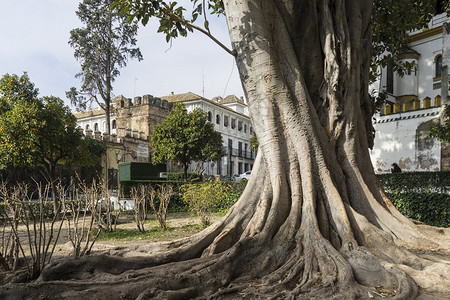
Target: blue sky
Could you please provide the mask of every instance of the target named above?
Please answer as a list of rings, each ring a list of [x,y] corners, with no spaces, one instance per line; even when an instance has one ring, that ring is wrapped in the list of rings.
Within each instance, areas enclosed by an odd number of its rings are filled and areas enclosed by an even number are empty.
[[[73,86],[80,87],[80,81],[73,76],[80,70],[80,66],[73,56],[73,50],[68,44],[70,30],[82,26],[75,14],[79,1],[71,0],[0,0],[0,75],[8,74],[22,74],[25,70],[38,89],[41,96],[57,96],[66,101],[65,92]],[[130,98],[146,94],[157,96],[167,95],[171,92],[177,93],[192,92],[208,98],[233,94],[239,97],[244,96],[233,57],[200,33],[194,33],[187,37],[174,40],[172,46],[166,43],[164,34],[157,34],[157,22],[150,22],[146,27],[141,26],[138,35],[138,44],[144,57],[141,62],[130,60],[128,66],[120,70],[121,74],[114,84],[114,94]],[[212,33],[226,45],[230,45],[226,23],[224,17],[210,16]]]

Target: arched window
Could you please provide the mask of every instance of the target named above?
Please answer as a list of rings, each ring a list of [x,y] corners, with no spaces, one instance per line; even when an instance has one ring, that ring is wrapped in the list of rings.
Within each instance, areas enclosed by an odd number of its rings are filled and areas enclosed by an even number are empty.
[[[207,115],[207,118],[210,123],[212,120],[212,113],[209,111]]]
[[[219,126],[220,122],[220,116],[218,113],[216,116],[216,124],[218,124]]]
[[[98,131],[98,123],[95,123],[94,126],[94,131]]]
[[[247,133],[247,124],[244,124],[244,133]]]
[[[86,131],[89,130],[90,127],[88,123],[85,128]]]
[[[112,126],[111,124],[112,129],[116,129],[116,120],[112,120]]]
[[[435,77],[441,77],[442,67],[442,55],[440,54],[436,56],[434,61],[435,65]]]

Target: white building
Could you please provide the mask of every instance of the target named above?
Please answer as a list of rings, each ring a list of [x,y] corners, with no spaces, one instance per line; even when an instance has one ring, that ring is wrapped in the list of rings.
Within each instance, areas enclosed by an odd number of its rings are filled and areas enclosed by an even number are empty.
[[[139,156],[138,146],[148,145],[154,126],[162,122],[167,116],[171,108],[172,103],[183,103],[188,111],[199,108],[207,114],[208,120],[214,124],[214,128],[222,134],[225,156],[218,162],[192,163],[189,167],[188,172],[202,171],[208,175],[224,175],[241,174],[253,168],[254,154],[250,149],[250,139],[254,133],[248,114],[248,110],[244,100],[231,95],[224,98],[218,97],[210,100],[190,92],[182,94],[172,95],[158,98],[148,95],[141,97],[136,97],[133,101],[122,96],[114,97],[110,115],[111,121],[111,136],[109,140],[121,144],[127,143],[126,150],[121,156],[120,162],[139,161],[145,162],[150,160]],[[83,129],[83,133],[88,136],[94,135],[99,138],[106,133],[106,119],[104,111],[98,108],[91,110],[75,113],[78,125]],[[128,145],[134,141],[132,148]]]
[[[397,162],[403,171],[436,171],[449,169],[446,146],[434,139],[428,138],[427,133],[433,125],[438,124],[443,104],[447,104],[448,92],[448,66],[450,62],[450,45],[449,24],[450,20],[444,12],[433,17],[428,28],[411,33],[407,49],[400,57],[401,61],[413,63],[414,67],[408,70],[403,77],[385,68],[381,72],[381,79],[370,88],[387,93],[387,103],[383,108],[380,114],[375,116],[374,120],[375,134],[374,148],[370,151],[372,162],[376,172],[389,172],[392,163]]]
[[[162,99],[174,103],[182,103],[189,112],[197,108],[207,113],[208,120],[214,124],[214,129],[222,134],[223,144],[226,155],[221,161],[204,163],[201,167],[195,163],[191,164],[188,171],[193,171],[203,168],[206,174],[210,175],[214,175],[218,174],[223,175],[240,174],[252,169],[254,160],[254,154],[250,149],[250,139],[253,134],[253,130],[249,116],[247,106],[242,98],[240,99],[233,95],[227,96],[226,98],[216,97],[210,100],[190,92],[189,93],[179,94],[160,97]]]
[[[104,110],[98,108],[94,109],[80,112],[74,114],[76,117],[78,126],[82,128],[85,135],[90,129],[93,133],[98,132],[102,133],[100,134],[106,133],[106,119]],[[117,134],[116,118],[116,114],[113,105],[111,108],[110,120],[111,124],[110,128],[111,130],[111,134]]]

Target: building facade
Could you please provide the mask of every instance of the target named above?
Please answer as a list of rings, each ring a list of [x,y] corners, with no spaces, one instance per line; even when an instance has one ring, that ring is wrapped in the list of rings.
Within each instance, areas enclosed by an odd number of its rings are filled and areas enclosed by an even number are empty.
[[[151,150],[149,146],[150,138],[156,125],[160,124],[169,114],[174,103],[182,103],[189,112],[197,108],[205,112],[209,121],[213,123],[215,130],[220,132],[222,136],[225,155],[220,161],[212,162],[195,162],[189,165],[188,172],[202,172],[208,175],[223,175],[240,174],[253,168],[254,154],[250,149],[250,141],[253,131],[245,102],[233,95],[223,98],[217,97],[212,100],[207,99],[192,93],[176,94],[158,98],[148,95],[131,99],[119,96],[113,99],[111,114],[111,137],[106,137],[106,118],[103,110],[97,109],[75,113],[79,127],[83,130],[84,135],[103,139],[109,142],[107,163],[108,169],[117,169],[120,162],[151,162]],[[182,167],[177,164],[168,163],[167,168],[169,172],[182,172]]]
[[[228,96],[224,98],[216,97],[210,100],[193,93],[186,93],[182,94],[174,94],[160,98],[173,103],[182,103],[189,112],[197,108],[203,110],[207,115],[208,121],[214,123],[214,129],[221,133],[225,155],[220,161],[213,162],[193,163],[190,166],[188,171],[192,172],[202,170],[208,175],[224,175],[241,174],[252,169],[255,155],[250,148],[250,139],[253,134],[253,128],[248,113],[247,107],[243,99],[240,99],[233,95]]]
[[[396,162],[403,171],[430,171],[449,170],[449,155],[447,145],[429,137],[427,133],[433,125],[439,124],[443,109],[448,100],[448,67],[450,60],[450,43],[449,26],[450,20],[444,12],[433,17],[428,28],[411,33],[409,42],[405,51],[399,58],[403,62],[407,62],[411,67],[407,69],[403,77],[386,68],[382,69],[380,79],[371,86],[370,90],[382,92],[387,96],[386,103],[379,114],[374,117],[375,139],[373,148],[370,152],[372,163],[377,173],[390,172],[392,163]]]

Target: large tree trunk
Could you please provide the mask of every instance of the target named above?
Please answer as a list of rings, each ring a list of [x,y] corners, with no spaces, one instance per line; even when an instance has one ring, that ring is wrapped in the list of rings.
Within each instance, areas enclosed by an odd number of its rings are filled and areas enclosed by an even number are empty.
[[[449,249],[448,236],[436,241],[424,234],[409,220],[399,214],[386,197],[376,181],[368,152],[373,133],[367,90],[370,36],[370,17],[372,1],[225,0],[228,21],[233,47],[237,52],[237,63],[249,104],[249,108],[260,146],[252,175],[240,200],[222,220],[190,238],[149,248],[154,254],[148,258],[128,258],[96,256],[54,264],[45,269],[35,284],[8,291],[23,295],[39,292],[50,297],[76,295],[80,297],[94,296],[113,299],[182,298],[239,298],[244,295],[248,297],[279,298],[367,298],[377,285],[395,293],[397,299],[410,299],[416,296],[419,285],[426,288],[447,289],[450,285],[449,267],[443,260],[419,258],[410,249]]]

